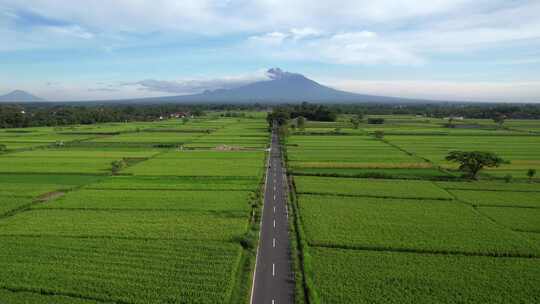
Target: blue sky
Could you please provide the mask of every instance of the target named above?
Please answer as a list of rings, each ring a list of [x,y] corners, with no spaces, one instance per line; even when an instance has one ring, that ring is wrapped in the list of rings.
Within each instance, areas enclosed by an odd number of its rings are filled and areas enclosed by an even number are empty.
[[[540,102],[540,1],[460,0],[399,1],[395,0],[364,1],[252,0],[157,0],[149,1],[117,0],[74,1],[68,0],[0,0],[0,95],[15,89],[22,89],[50,100],[85,100],[159,96],[197,93],[207,89],[230,88],[254,81],[266,79],[265,70],[273,66],[300,73],[315,80],[339,89],[362,93],[448,100],[523,102]]]

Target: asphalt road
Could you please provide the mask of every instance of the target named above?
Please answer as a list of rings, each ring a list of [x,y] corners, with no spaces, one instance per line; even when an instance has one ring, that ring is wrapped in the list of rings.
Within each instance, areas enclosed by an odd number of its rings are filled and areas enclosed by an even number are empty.
[[[266,175],[266,185],[258,253],[251,300],[251,304],[280,304],[293,303],[294,289],[294,283],[291,268],[289,235],[288,234],[288,217],[286,201],[285,172],[281,160],[281,152],[276,132],[273,132],[269,164]]]

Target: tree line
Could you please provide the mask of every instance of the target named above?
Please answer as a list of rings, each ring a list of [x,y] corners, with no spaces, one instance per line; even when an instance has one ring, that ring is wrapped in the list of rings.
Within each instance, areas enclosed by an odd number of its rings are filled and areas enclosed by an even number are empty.
[[[440,118],[461,116],[466,118],[501,119],[540,119],[540,105],[534,104],[453,104],[444,103],[438,104],[314,104],[304,102],[299,104],[287,104],[281,105],[256,103],[252,104],[110,104],[87,103],[71,104],[42,103],[28,104],[0,104],[0,128],[48,126],[57,126],[75,124],[88,124],[110,122],[139,121],[152,121],[176,112],[188,112],[196,116],[201,115],[206,111],[224,111],[234,117],[234,111],[262,110],[266,111],[273,110],[268,116],[268,120],[284,121],[300,117],[314,121],[336,121],[338,114],[352,114],[358,118],[369,115],[408,114]]]
[[[171,114],[180,112],[189,113],[194,116],[203,116],[205,111],[224,111],[227,116],[237,116],[236,111],[241,111],[257,109],[262,109],[261,105],[252,105],[248,106],[240,105],[212,105],[208,104],[198,105],[158,104],[152,105],[147,105],[139,104],[135,105],[117,104],[107,104],[103,105],[95,104],[48,104],[41,103],[37,104],[8,104],[0,105],[0,128],[15,128],[49,126],[58,126],[78,124],[89,124],[113,122],[144,121],[153,121],[158,119],[167,117]]]

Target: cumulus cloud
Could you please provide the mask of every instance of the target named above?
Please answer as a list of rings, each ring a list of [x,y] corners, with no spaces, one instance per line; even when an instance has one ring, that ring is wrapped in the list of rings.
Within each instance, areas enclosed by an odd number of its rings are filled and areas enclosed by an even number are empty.
[[[415,80],[413,81],[405,79],[397,80],[366,80],[344,79],[324,79],[323,81],[336,88],[344,90],[366,94],[392,96],[449,101],[501,102],[540,102],[540,81],[510,81],[506,82],[498,81],[449,81]]]
[[[468,3],[476,3],[471,0],[436,0],[406,1],[384,0],[375,1],[361,0],[342,0],[337,3],[330,1],[288,0],[229,1],[211,0],[166,0],[144,1],[120,0],[113,1],[103,0],[96,0],[82,4],[76,1],[66,0],[49,1],[39,0],[28,0],[23,2],[16,0],[2,0],[0,3],[9,8],[31,10],[37,14],[51,18],[67,20],[84,24],[93,28],[142,31],[148,30],[152,31],[169,29],[192,30],[196,29],[205,32],[244,31],[249,28],[256,30],[267,30],[278,25],[288,28],[302,26],[317,28],[318,24],[332,29],[360,21],[365,22],[385,22],[441,13],[457,9]]]
[[[209,79],[203,79],[181,80],[174,81],[166,80],[149,79],[133,82],[128,82],[122,83],[118,86],[136,87],[140,90],[154,92],[159,92],[183,95],[200,93],[207,90],[226,89],[230,89],[245,85],[260,80],[269,80],[268,76],[260,71],[259,72],[248,75]]]
[[[341,0],[338,5],[331,1],[283,0],[231,1],[209,0],[188,0],[179,2],[174,0],[141,1],[121,0],[113,1],[99,0],[83,3],[67,0],[48,1],[40,0],[0,0],[0,25],[7,23],[36,25],[39,29],[23,32],[10,30],[5,25],[0,33],[7,42],[2,47],[11,49],[78,45],[68,39],[95,40],[95,48],[105,51],[132,45],[131,40],[139,39],[138,43],[144,43],[147,39],[137,34],[164,33],[202,35],[212,39],[218,35],[249,35],[248,41],[253,45],[263,44],[274,48],[265,50],[258,50],[261,54],[294,59],[305,57],[311,60],[311,46],[323,49],[318,56],[325,62],[345,64],[400,63],[417,63],[440,52],[476,50],[523,39],[536,39],[540,37],[540,20],[537,16],[540,6],[539,1],[515,1],[433,0],[408,1],[382,0],[378,1],[358,0]],[[344,46],[344,56],[337,56],[332,52]],[[282,51],[276,54],[274,47],[284,47]],[[296,41],[298,45],[295,50],[290,46]],[[311,44],[307,44],[306,40],[316,40]],[[78,47],[88,47],[83,42]]]
[[[343,32],[323,34],[317,31],[317,35],[311,34],[298,35],[292,30],[286,32],[272,33],[271,37],[279,37],[279,39],[268,39],[268,34],[250,37],[248,41],[248,46],[255,49],[259,52],[268,52],[272,56],[279,58],[284,58],[301,59],[338,64],[403,64],[410,65],[423,63],[423,59],[405,46],[385,39],[374,32],[365,30],[350,32]]]
[[[255,44],[261,44],[271,46],[277,46],[282,44],[289,36],[287,33],[277,32],[269,32],[271,33],[266,33],[261,35],[257,35],[249,37],[249,41]]]
[[[245,63],[279,61],[301,65],[309,65],[312,70],[322,69],[314,66],[319,63],[338,65],[335,69],[352,69],[362,65],[398,65],[427,66],[441,77],[465,77],[476,72],[463,66],[466,61],[477,63],[481,60],[515,65],[536,64],[540,45],[540,1],[474,0],[343,0],[339,1],[321,0],[259,0],[245,1],[223,0],[161,0],[149,1],[115,0],[74,1],[70,0],[0,0],[0,52],[35,51],[59,49],[72,64],[67,70],[76,70],[82,52],[93,55],[97,65],[102,65],[105,71],[111,63],[120,70],[114,72],[122,78],[130,69],[121,70],[126,66],[140,65],[140,78],[155,77],[151,65],[175,61],[175,68],[183,68],[177,62],[193,60],[191,67],[214,60],[233,62],[239,66]],[[204,79],[170,80],[152,79],[122,87],[122,93],[157,94],[187,94],[206,89],[227,88],[243,82],[238,80]],[[538,79],[538,72],[521,73],[507,68],[497,70],[499,79]],[[21,55],[13,65],[13,57],[0,56],[10,61],[12,67],[22,63],[27,57]],[[449,68],[448,62],[460,62],[462,66]],[[55,52],[42,52],[40,56],[56,56]],[[204,73],[211,75],[213,68],[203,67]],[[43,65],[52,64],[53,60],[43,60]],[[147,51],[155,56],[140,56]],[[494,69],[483,73],[490,77]]]

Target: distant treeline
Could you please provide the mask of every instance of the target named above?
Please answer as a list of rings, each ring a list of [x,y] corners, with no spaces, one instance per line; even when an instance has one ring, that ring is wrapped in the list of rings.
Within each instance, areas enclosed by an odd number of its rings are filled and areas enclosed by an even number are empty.
[[[151,121],[159,119],[161,117],[165,118],[172,114],[181,112],[196,116],[204,115],[205,111],[225,111],[225,115],[230,116],[234,116],[235,111],[262,109],[260,105],[212,105],[208,104],[202,105],[169,104],[153,105],[135,105],[115,104],[99,105],[95,104],[79,105],[68,104],[68,105],[37,103],[39,104],[20,104],[0,105],[0,128],[13,128],[47,126],[57,126],[77,124],[89,124],[111,122],[140,121]]]
[[[304,102],[298,105],[282,105],[274,107],[272,113],[269,113],[267,117],[268,122],[276,121],[280,124],[290,119],[301,117],[314,121],[335,121],[337,118],[338,109],[332,109],[328,106],[324,105],[311,104]]]
[[[468,104],[443,103],[439,104],[408,104],[394,105],[360,104],[337,105],[329,107],[338,113],[382,115],[389,114],[393,114],[397,115],[402,114],[422,115],[423,116],[440,118],[461,116],[465,118],[492,119],[503,114],[506,118],[513,119],[540,119],[540,104]]]
[[[312,104],[303,102],[299,104],[274,105],[270,104],[138,104],[98,104],[94,103],[74,104],[49,104],[45,103],[21,104],[6,104],[0,105],[0,128],[47,126],[56,126],[76,124],[89,124],[109,122],[140,121],[150,121],[169,116],[171,113],[187,112],[195,116],[204,115],[205,111],[224,111],[232,116],[235,112],[252,110],[259,111],[273,108],[273,112],[269,114],[268,119],[286,120],[301,117],[315,121],[336,121],[338,114],[372,115],[406,114],[419,115],[430,117],[450,117],[461,116],[467,118],[477,118],[492,119],[501,115],[509,119],[540,119],[540,104],[453,104],[446,103],[432,104]]]

